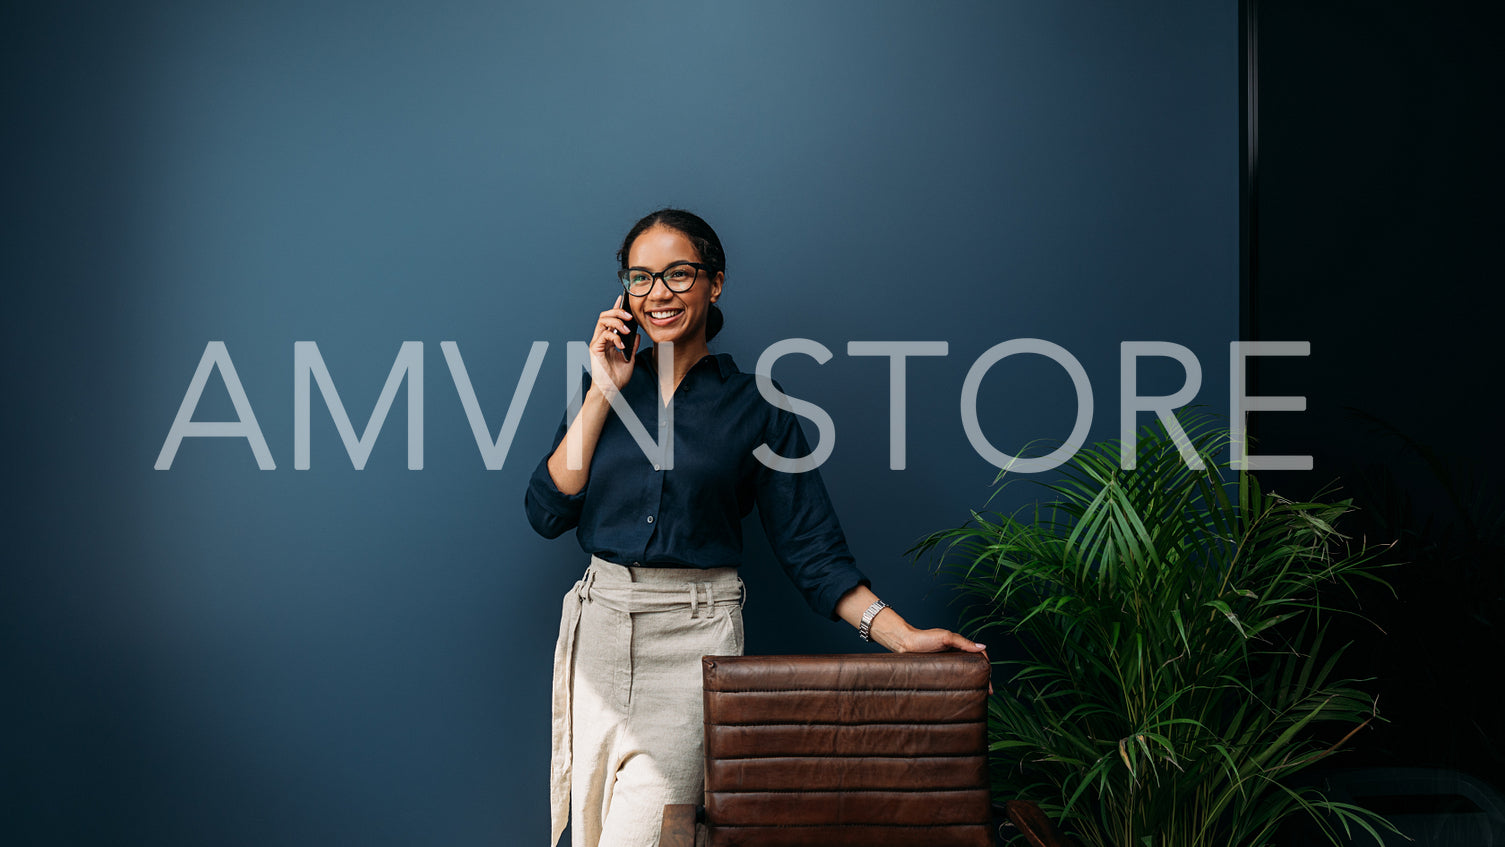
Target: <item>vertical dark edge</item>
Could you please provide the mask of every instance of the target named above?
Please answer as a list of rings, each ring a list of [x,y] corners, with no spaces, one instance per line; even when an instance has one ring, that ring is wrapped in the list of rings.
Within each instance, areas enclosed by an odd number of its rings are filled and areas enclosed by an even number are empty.
[[[1241,340],[1260,340],[1258,315],[1259,269],[1258,117],[1259,113],[1258,60],[1258,0],[1239,0],[1240,75],[1240,192],[1239,196],[1240,246],[1240,280],[1239,331]],[[1246,386],[1250,395],[1258,393],[1254,390],[1256,376],[1252,360]]]

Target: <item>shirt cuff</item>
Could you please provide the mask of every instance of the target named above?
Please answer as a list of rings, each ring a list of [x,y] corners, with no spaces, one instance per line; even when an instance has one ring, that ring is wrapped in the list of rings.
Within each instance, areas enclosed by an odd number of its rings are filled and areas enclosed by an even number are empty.
[[[823,586],[814,599],[815,611],[833,621],[840,620],[836,610],[840,600],[848,592],[858,587],[871,587],[870,580],[854,567],[849,577],[843,579],[830,582]]]
[[[535,530],[546,537],[552,538],[577,525],[582,511],[585,498],[585,488],[573,495],[564,494],[557,488],[548,470],[546,457],[535,470],[530,480],[525,499],[528,517]]]

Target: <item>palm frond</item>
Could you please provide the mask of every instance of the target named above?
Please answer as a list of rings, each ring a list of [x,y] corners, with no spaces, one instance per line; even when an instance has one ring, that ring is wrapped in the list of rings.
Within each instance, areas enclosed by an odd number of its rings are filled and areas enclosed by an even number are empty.
[[[1329,801],[1311,788],[1290,789],[1285,779],[1335,752],[1318,741],[1317,727],[1358,727],[1377,716],[1355,681],[1334,678],[1343,646],[1328,646],[1324,590],[1352,590],[1359,580],[1380,580],[1373,551],[1344,537],[1338,528],[1351,506],[1346,500],[1294,502],[1267,493],[1249,473],[1224,474],[1217,468],[1230,443],[1228,430],[1207,414],[1179,416],[1182,438],[1157,423],[1139,430],[1130,471],[1122,467],[1123,445],[1113,440],[1085,447],[1058,469],[1060,477],[1043,485],[1044,499],[1006,514],[987,510],[1016,478],[1000,472],[994,496],[962,526],[925,536],[909,552],[934,563],[970,603],[964,624],[973,632],[1008,632],[1017,642],[1023,657],[998,663],[1005,679],[990,703],[991,748],[1001,757],[996,787],[1001,795],[1028,797],[1065,821],[1083,843],[1094,845],[1264,845],[1284,818],[1308,813],[1336,844],[1349,826],[1373,833],[1389,826],[1369,811]]]

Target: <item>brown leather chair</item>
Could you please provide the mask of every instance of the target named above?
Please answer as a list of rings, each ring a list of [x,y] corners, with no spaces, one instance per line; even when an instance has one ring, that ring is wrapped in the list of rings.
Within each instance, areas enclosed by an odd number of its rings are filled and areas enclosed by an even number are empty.
[[[989,664],[979,653],[708,657],[703,658],[706,778],[703,830],[707,847],[805,847],[992,847],[995,829],[987,779],[986,709]],[[686,805],[665,807],[661,847],[693,847],[699,809]],[[1049,836],[1049,825],[1029,803],[1009,809]]]

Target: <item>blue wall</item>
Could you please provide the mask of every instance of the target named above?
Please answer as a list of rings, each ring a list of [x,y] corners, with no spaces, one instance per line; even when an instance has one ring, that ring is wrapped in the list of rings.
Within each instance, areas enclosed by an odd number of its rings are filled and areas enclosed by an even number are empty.
[[[1191,347],[1205,368],[1200,403],[1226,408],[1227,345],[1238,332],[1236,3],[1078,4],[868,2],[506,5],[456,0],[432,4],[59,4],[6,15],[4,234],[8,527],[3,586],[8,844],[537,844],[545,838],[549,666],[560,597],[586,564],[572,537],[545,542],[526,527],[520,495],[565,403],[564,342],[582,338],[615,291],[613,250],[635,217],[665,203],[696,209],[716,225],[727,245],[726,330],[715,344],[749,370],[768,344],[808,336],[837,354],[825,365],[791,356],[774,372],[790,393],[819,403],[836,421],[836,451],[823,470],[858,557],[883,596],[919,624],[956,626],[947,590],[902,554],[922,533],[959,523],[987,497],[994,472],[964,437],[958,403],[967,369],[990,346],[1013,337],[1043,337],[1074,353],[1093,380],[1093,439],[1117,435],[1119,342],[1164,339]],[[364,470],[355,471],[315,390],[310,470],[293,470],[293,343],[315,340],[359,432],[404,340],[425,345],[424,469],[407,470],[406,395],[400,392]],[[262,472],[242,439],[187,438],[168,471],[152,468],[208,342],[224,341],[278,467]],[[991,370],[978,403],[985,434],[1002,450],[1068,434],[1076,408],[1068,379],[1049,361],[1016,357]],[[747,563],[750,652],[859,650],[851,630],[811,616],[753,531]],[[438,345],[456,342],[494,435],[534,340],[551,346],[503,469],[486,471]],[[850,340],[946,340],[949,356],[910,362],[907,470],[888,469],[887,362],[845,354]],[[229,397],[215,375],[195,418],[232,420]],[[1179,372],[1149,367],[1147,392],[1174,390]]]

